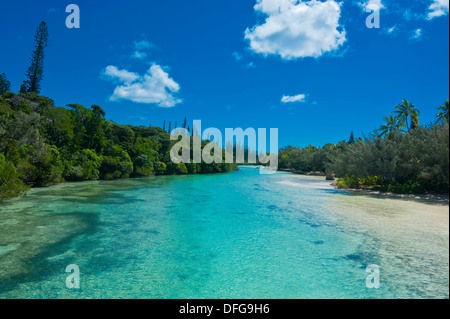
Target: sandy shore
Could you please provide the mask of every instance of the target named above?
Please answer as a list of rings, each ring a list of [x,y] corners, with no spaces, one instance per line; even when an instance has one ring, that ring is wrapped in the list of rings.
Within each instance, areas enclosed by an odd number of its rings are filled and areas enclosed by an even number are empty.
[[[359,193],[370,195],[374,195],[387,197],[408,199],[425,200],[437,201],[449,204],[449,194],[402,194],[388,193],[379,191],[371,190],[358,189],[344,188],[339,188],[335,186],[335,182],[330,185],[337,189]]]
[[[358,193],[364,194],[395,198],[411,199],[422,200],[427,200],[445,203],[449,204],[449,194],[401,194],[389,193],[373,190],[363,189],[341,188],[336,187],[336,182],[331,182],[330,186],[336,189]],[[277,169],[283,172],[288,172],[296,175],[313,176],[322,177],[326,174],[315,172],[308,172],[310,173],[305,172],[297,171],[290,169]]]

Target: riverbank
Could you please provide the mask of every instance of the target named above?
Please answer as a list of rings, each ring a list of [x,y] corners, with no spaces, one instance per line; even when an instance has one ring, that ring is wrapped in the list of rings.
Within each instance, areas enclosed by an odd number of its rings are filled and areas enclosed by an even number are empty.
[[[278,169],[278,171],[287,172],[300,175],[313,176],[321,176],[325,177],[327,176],[325,173],[317,171],[307,172],[286,168],[281,168],[283,169]]]
[[[345,188],[338,188],[335,183],[330,184],[330,185],[337,189],[354,192],[355,193],[359,193],[363,194],[381,196],[386,197],[406,199],[425,200],[440,202],[449,204],[449,194],[403,194],[389,193],[380,191],[363,189]]]
[[[367,189],[345,188],[341,188],[337,186],[336,182],[329,184],[336,189],[369,195],[381,196],[385,197],[406,199],[425,200],[430,201],[434,201],[449,204],[450,200],[449,198],[449,194],[439,194],[435,193],[425,194],[399,194]],[[287,172],[298,175],[311,176],[326,177],[327,175],[321,172],[307,172],[299,171],[291,169],[278,169],[278,171]]]

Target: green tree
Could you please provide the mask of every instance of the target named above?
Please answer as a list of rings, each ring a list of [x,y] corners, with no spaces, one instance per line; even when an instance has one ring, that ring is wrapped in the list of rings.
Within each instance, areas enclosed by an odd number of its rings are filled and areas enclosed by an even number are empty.
[[[85,149],[75,154],[72,159],[71,165],[65,173],[66,180],[74,181],[89,180],[95,180],[99,179],[100,174],[99,169],[103,161],[103,157],[97,154],[94,150]]]
[[[27,88],[26,81],[25,81],[21,84],[20,88],[19,93],[27,93]]]
[[[449,100],[446,100],[443,105],[439,106],[438,108],[439,112],[437,115],[438,120],[436,121],[439,123],[445,123],[449,124]]]
[[[148,139],[140,137],[136,139],[134,150],[136,154],[132,159],[134,166],[134,176],[149,176],[153,174],[155,169],[154,165],[158,156],[157,150],[158,146],[158,143]]]
[[[376,130],[377,133],[379,133],[379,137],[390,139],[394,134],[399,132],[403,126],[403,124],[399,123],[397,119],[396,119],[391,113],[389,117],[385,117],[384,120],[386,123],[382,125],[379,129]]]
[[[0,200],[6,199],[19,196],[25,193],[29,187],[23,183],[21,179],[22,177],[13,165],[6,160],[4,155],[0,153]]]
[[[348,143],[352,144],[356,142],[354,137],[354,133],[352,131],[350,137],[350,138]]]
[[[409,101],[405,99],[403,99],[402,103],[397,105],[396,109],[394,112],[396,115],[396,120],[397,120],[406,127],[408,132],[410,131],[411,126],[415,127],[419,126],[419,119],[420,111],[416,108],[414,104],[409,103]],[[411,120],[411,125],[409,124],[409,120]]]
[[[86,127],[88,138],[86,142],[87,148],[91,149],[95,149],[97,152],[101,152],[106,142],[104,130],[104,125],[105,121],[104,120],[105,112],[100,106],[96,105],[91,105],[92,115],[89,119]]]
[[[90,138],[87,132],[87,128],[89,121],[92,116],[92,112],[84,106],[79,104],[67,104],[67,106],[71,108],[72,114],[72,120],[74,128],[73,146],[75,151],[83,149],[88,148],[86,144],[87,144]]]
[[[40,93],[40,83],[43,77],[44,57],[44,50],[47,45],[48,39],[48,31],[46,23],[43,20],[38,27],[34,38],[35,40],[35,48],[32,54],[31,60],[31,64],[28,69],[26,73],[27,80],[24,82],[26,90],[29,93],[33,92]]]
[[[3,74],[0,74],[0,95],[3,95],[5,92],[10,90],[10,83],[7,79],[5,73],[1,73]]]
[[[100,177],[108,180],[112,179],[127,178],[133,173],[133,163],[128,153],[124,150],[118,145],[109,144],[105,149],[105,154],[103,157],[103,161],[99,170],[100,172]]]

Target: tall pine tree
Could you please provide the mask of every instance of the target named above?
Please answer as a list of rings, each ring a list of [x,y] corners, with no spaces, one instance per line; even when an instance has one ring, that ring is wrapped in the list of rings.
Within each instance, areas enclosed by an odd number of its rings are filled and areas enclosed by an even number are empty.
[[[3,74],[0,74],[0,95],[4,94],[5,92],[10,90],[10,83],[7,79],[5,73],[1,73]]]
[[[350,144],[354,144],[356,142],[353,131],[352,130],[349,141],[347,142]]]
[[[36,32],[35,37],[35,48],[32,54],[31,60],[31,64],[28,69],[26,73],[27,80],[24,81],[25,89],[27,93],[35,92],[38,93],[40,92],[40,83],[43,77],[44,55],[44,50],[47,45],[48,39],[48,31],[46,23],[42,21],[39,26]]]

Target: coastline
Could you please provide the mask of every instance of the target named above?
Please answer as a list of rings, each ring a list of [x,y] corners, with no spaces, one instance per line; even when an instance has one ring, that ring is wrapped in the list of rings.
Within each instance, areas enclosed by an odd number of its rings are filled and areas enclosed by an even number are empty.
[[[391,198],[408,199],[431,201],[439,202],[449,204],[449,194],[402,194],[390,193],[379,191],[363,189],[341,188],[336,187],[334,182],[330,185],[336,189],[358,193],[366,195],[371,195],[387,197]]]
[[[449,194],[435,194],[431,193],[427,194],[401,194],[391,193],[374,190],[365,189],[345,188],[337,188],[335,180],[329,185],[335,188],[334,189],[352,192],[367,195],[372,195],[392,198],[407,199],[422,200],[427,201],[431,201],[449,204],[450,200],[449,198]],[[278,169],[278,171],[287,172],[298,175],[311,176],[315,176],[326,177],[327,175],[321,172],[309,172],[297,171],[293,169]]]
[[[306,172],[298,170],[290,169],[286,168],[278,169],[278,171],[284,172],[288,172],[293,174],[311,176],[318,176],[325,177],[328,175],[324,174],[326,173],[313,171],[311,172]]]

